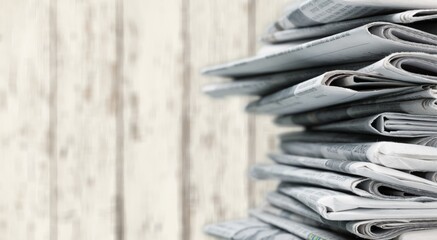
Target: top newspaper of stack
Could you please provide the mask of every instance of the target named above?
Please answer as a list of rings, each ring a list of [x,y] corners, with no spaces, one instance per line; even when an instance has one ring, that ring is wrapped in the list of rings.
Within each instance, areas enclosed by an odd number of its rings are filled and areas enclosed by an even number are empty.
[[[393,0],[389,1],[371,0],[305,0],[293,5],[287,9],[283,17],[274,24],[270,32],[281,31],[285,29],[302,29],[309,26],[325,26],[342,21],[347,27],[331,26],[327,32],[321,29],[312,31],[318,33],[324,32],[326,34],[312,37],[320,37],[343,31],[335,35],[293,46],[294,43],[282,50],[205,69],[205,74],[233,77],[247,76],[268,73],[355,62],[377,60],[393,52],[406,51],[414,51],[436,53],[436,45],[433,24],[437,16],[437,1],[431,0],[412,1],[404,0]],[[421,22],[416,29],[395,24],[406,24],[416,22]],[[360,18],[362,19],[349,24],[344,20]],[[384,14],[379,17],[367,18],[367,22],[363,17],[372,16],[376,14]]]
[[[352,29],[372,22],[376,22],[380,21],[393,23],[414,25],[420,27],[419,22],[428,21],[435,21],[437,18],[437,9],[420,9],[416,10],[409,10],[400,12],[380,14],[373,16],[354,19],[320,25],[299,28],[283,29],[275,23],[268,30],[263,36],[262,40],[267,43],[274,43],[274,45],[267,45],[269,48],[273,46],[277,49],[285,44],[276,44],[292,41],[294,43],[297,41],[307,41],[310,39],[318,38],[327,36]],[[266,51],[264,47],[262,51]]]
[[[305,27],[318,25],[326,23],[337,22],[349,19],[364,17],[386,12],[390,12],[408,9],[416,9],[437,8],[437,1],[433,0],[420,0],[416,1],[404,0],[388,0],[384,1],[378,0],[302,0],[296,2],[288,7],[281,18],[271,27],[270,31],[278,31],[286,29]]]

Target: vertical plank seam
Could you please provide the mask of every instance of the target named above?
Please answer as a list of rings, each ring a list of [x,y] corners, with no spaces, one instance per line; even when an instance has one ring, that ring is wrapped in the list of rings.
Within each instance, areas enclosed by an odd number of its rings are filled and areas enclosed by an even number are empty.
[[[115,135],[116,139],[116,147],[115,152],[116,156],[115,163],[115,195],[115,236],[117,240],[123,240],[125,235],[125,208],[124,169],[124,148],[125,150],[124,141],[124,79],[124,36],[124,5],[123,0],[115,0],[116,7],[115,20],[116,27],[115,31],[116,49],[115,76],[114,83],[116,98],[116,131]]]
[[[255,53],[256,49],[256,0],[249,0],[248,5],[248,11],[247,9],[248,14],[247,18],[248,22],[248,54],[252,55]],[[256,116],[250,115],[248,118],[248,146],[247,151],[248,149],[247,157],[248,155],[248,166],[250,167],[256,163],[256,146],[257,142],[256,129]],[[254,181],[250,179],[248,182],[247,194],[248,198],[248,204],[249,208],[254,208],[256,203],[255,198],[256,200],[255,191],[255,185]]]
[[[180,187],[181,205],[179,209],[181,209],[181,240],[191,240],[191,206],[190,201],[191,197],[191,193],[190,189],[191,185],[191,167],[190,148],[191,144],[190,140],[191,134],[191,126],[190,117],[191,105],[190,101],[191,87],[191,57],[190,50],[191,52],[190,23],[190,18],[189,14],[190,8],[190,0],[182,0],[181,15],[181,20],[182,28],[181,35],[183,47],[182,52],[182,57],[181,61],[183,66],[182,71],[182,97],[181,104],[182,102],[181,137],[181,142],[180,147],[181,155],[181,161],[179,167],[180,174],[178,175],[181,179],[180,183],[181,183]]]
[[[50,0],[49,3],[49,74],[49,127],[48,138],[49,172],[49,189],[50,193],[49,200],[49,236],[50,240],[56,240],[58,237],[58,189],[57,182],[58,178],[57,149],[57,96],[58,83],[57,81],[58,75],[58,66],[57,62],[58,58],[58,46],[57,13],[57,0]]]

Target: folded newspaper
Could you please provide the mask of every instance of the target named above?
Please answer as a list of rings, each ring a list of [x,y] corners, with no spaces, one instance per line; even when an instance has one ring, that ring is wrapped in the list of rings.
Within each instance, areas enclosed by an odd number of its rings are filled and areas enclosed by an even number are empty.
[[[284,29],[289,29],[310,26],[319,25],[325,23],[338,22],[344,20],[358,18],[373,15],[384,12],[388,12],[403,9],[422,9],[437,8],[437,3],[433,0],[422,0],[418,1],[400,0],[389,0],[389,1],[373,0],[303,0],[289,6],[282,17],[270,27],[269,32],[280,31]]]
[[[416,52],[437,53],[437,36],[433,34],[408,27],[390,23],[380,22],[374,22],[351,30],[293,47],[287,50],[272,54],[257,56],[205,69],[203,74],[233,77],[261,74],[314,67],[338,65],[341,64],[366,61],[379,60],[392,53],[401,52]]]
[[[359,63],[338,65],[291,71],[273,74],[261,75],[257,76],[233,79],[235,81],[212,83],[205,85],[202,89],[202,91],[212,97],[221,97],[237,95],[255,95],[264,96],[294,85],[318,76],[332,70],[357,70],[365,67],[369,65],[369,62]]]
[[[293,132],[285,133],[280,135],[280,140],[283,142],[311,142],[340,143],[363,142],[380,142],[378,141],[399,142],[420,145],[433,147],[437,147],[437,136],[432,136],[413,138],[398,138],[375,135],[360,134],[350,133],[314,131],[308,131],[301,132]]]
[[[282,154],[270,154],[270,158],[278,164],[319,169],[326,170],[360,176],[379,181],[394,186],[398,186],[402,188],[406,188],[412,190],[417,190],[416,194],[420,195],[423,194],[435,195],[437,179],[435,178],[436,172],[422,171],[401,171],[389,168],[372,163],[322,158],[316,158]]]
[[[437,84],[437,55],[424,53],[412,52],[401,52],[392,54],[373,64],[360,70],[360,72],[371,73],[392,79],[420,84]]]
[[[360,196],[376,199],[380,199],[400,201],[437,201],[437,183],[433,182],[429,182],[421,185],[426,185],[432,191],[425,191],[414,187],[426,181],[421,179],[408,185],[403,185],[399,182],[391,181],[378,181],[371,178],[355,176],[342,173],[316,169],[311,169],[293,166],[275,164],[273,165],[258,165],[253,167],[250,174],[257,179],[274,179],[285,182],[304,184],[308,184],[340,191],[348,192]],[[410,179],[419,178],[410,175]],[[393,178],[389,180],[395,180]]]
[[[370,62],[366,62],[323,67],[300,70],[281,73],[242,78],[238,78],[231,82],[208,84],[202,90],[207,94],[214,97],[221,97],[231,95],[265,95],[294,85],[332,70],[358,70],[362,72],[375,74],[386,78],[418,84],[428,84],[419,87],[414,91],[409,94],[396,95],[386,99],[377,99],[374,101],[396,101],[409,100],[423,98],[436,98],[437,94],[435,83],[437,83],[437,55],[422,53],[410,52],[412,53],[395,53],[390,55],[375,63]]]
[[[370,134],[374,134],[392,137],[426,137],[432,135],[437,135],[437,113],[431,113],[434,115],[417,115],[385,112],[383,113],[368,117],[355,119],[339,122],[313,127],[314,130],[330,131],[335,132],[346,132]],[[437,107],[435,101],[432,101],[433,107]]]
[[[287,220],[295,222],[299,222],[307,225],[342,233],[351,233],[345,229],[343,225],[344,222],[338,221],[331,221],[323,219],[319,214],[310,209],[306,206],[298,201],[292,198],[276,192],[272,192],[266,195],[268,204],[265,205],[257,209],[259,211],[265,212],[278,217],[281,217]],[[289,204],[296,204],[290,207],[297,211],[286,210]]]
[[[437,202],[391,201],[372,199],[356,196],[342,192],[312,186],[298,185],[294,185],[287,183],[282,183],[278,188],[279,192],[295,199],[301,202],[319,214],[325,219],[337,221],[351,221],[360,220],[383,219],[420,219],[437,220]]]
[[[431,239],[437,236],[437,228],[435,228],[433,229],[425,230],[408,232],[403,234],[394,240],[408,240],[427,239]]]
[[[409,173],[426,179],[431,180],[429,181],[437,182],[437,172],[431,172],[409,171]]]
[[[249,239],[254,240],[267,240],[265,239],[274,240],[299,240],[303,239],[293,235],[267,224],[253,218],[251,219],[247,219],[237,220],[216,224],[209,225],[204,228],[205,232],[213,236],[219,237],[223,239],[238,240],[245,240]]]
[[[425,21],[433,21],[437,19],[437,9],[423,9],[419,10],[410,10],[392,14],[386,14],[338,22],[307,27],[285,29],[281,28],[277,29],[273,28],[269,28],[270,31],[265,34],[262,38],[263,41],[271,43],[277,43],[301,40],[306,39],[318,38],[327,36],[352,29],[373,22],[387,22],[401,24],[410,24]]]
[[[419,171],[437,171],[437,148],[393,142],[378,142],[356,143],[321,143],[317,142],[313,143],[307,142],[284,142],[280,145],[284,151],[289,154],[310,157],[335,159],[366,162],[370,162],[391,168],[404,170]]]
[[[250,211],[250,215],[262,221],[270,224],[286,231],[303,239],[312,239],[335,240],[351,240],[350,236],[339,234],[341,233],[335,233],[328,230],[317,227],[311,226],[300,222],[292,221],[287,220],[268,213],[256,210],[252,210],[254,211]]]
[[[353,234],[361,238],[368,239],[392,239],[407,232],[425,229],[437,228],[437,221],[425,219],[421,220],[413,219],[378,219],[355,221],[333,221],[325,219],[317,213],[298,201],[292,198],[276,192],[272,192],[267,195],[267,201],[275,207],[268,206],[263,208],[264,211],[276,216],[284,218],[288,220],[295,221],[301,217],[300,221],[313,226],[317,226],[317,224],[323,224],[321,227],[332,229],[334,231],[345,231]],[[311,224],[309,220],[317,222]]]
[[[347,127],[350,129],[357,126],[356,118],[361,118],[376,115],[386,115],[413,116],[417,115],[419,119],[423,118],[429,120],[430,116],[426,115],[437,115],[437,99],[419,99],[421,100],[401,101],[367,104],[360,104],[331,108],[322,109],[298,114],[282,116],[275,119],[275,122],[280,125],[300,125],[309,127],[331,123],[335,125],[340,123],[341,120],[355,119],[350,121],[344,121],[343,127]],[[345,124],[353,122],[356,123],[354,126],[350,125],[351,126]],[[324,125],[319,128],[324,129]],[[404,114],[395,114],[397,113],[406,113]],[[396,112],[394,113],[386,113],[388,112]]]
[[[342,103],[352,102],[352,101],[405,91],[415,87],[415,86],[408,83],[382,78],[375,75],[361,73],[353,71],[332,71],[319,76],[262,98],[249,104],[246,109],[248,112],[272,114],[289,114],[303,112]]]

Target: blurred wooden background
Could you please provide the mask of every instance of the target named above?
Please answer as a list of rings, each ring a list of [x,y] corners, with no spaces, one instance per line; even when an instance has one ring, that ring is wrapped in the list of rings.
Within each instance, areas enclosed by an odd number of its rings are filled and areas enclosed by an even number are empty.
[[[207,223],[246,216],[247,209],[260,203],[268,184],[255,183],[246,177],[248,166],[256,162],[266,161],[265,154],[275,147],[276,129],[272,127],[269,118],[248,116],[241,111],[248,99],[237,98],[214,101],[201,94],[199,87],[212,80],[199,75],[199,70],[204,66],[254,54],[258,45],[257,37],[280,11],[280,7],[290,0],[96,0],[1,0],[0,5],[0,141],[1,148],[0,187],[0,239],[14,240],[51,239],[102,239],[193,240],[208,239],[202,232],[202,226]]]

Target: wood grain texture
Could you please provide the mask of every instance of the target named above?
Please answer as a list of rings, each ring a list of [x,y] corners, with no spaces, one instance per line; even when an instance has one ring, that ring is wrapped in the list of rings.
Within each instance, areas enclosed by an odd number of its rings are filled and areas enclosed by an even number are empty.
[[[182,175],[186,170],[181,168],[181,147],[185,146],[182,141],[183,75],[184,61],[188,61],[183,55],[182,1],[167,0],[157,1],[132,0],[124,2],[124,67],[125,84],[124,89],[124,107],[125,120],[124,124],[125,140],[124,157],[125,167],[125,239],[181,239],[182,229]]]
[[[123,239],[196,240],[210,239],[201,231],[205,224],[246,217],[248,209],[262,203],[264,191],[273,189],[273,184],[251,182],[246,174],[251,164],[266,161],[265,154],[276,147],[275,141],[278,131],[266,117],[249,116],[243,110],[249,98],[210,99],[200,91],[201,86],[214,80],[200,75],[201,68],[254,54],[258,45],[257,40],[267,23],[275,18],[285,0],[169,0],[155,1],[133,0],[43,0],[39,1],[5,0],[0,3],[0,77],[0,142],[2,154],[0,173],[4,180],[0,182],[0,240]]]
[[[116,70],[116,6],[115,1],[98,0],[94,1],[81,1],[57,0],[56,9],[56,18],[57,72],[56,116],[57,162],[57,208],[58,213],[57,234],[57,239],[115,239],[115,231],[116,161],[116,101],[117,94],[115,68]]]
[[[254,127],[255,131],[254,138],[255,140],[253,152],[254,158],[254,163],[271,163],[267,156],[268,153],[278,151],[278,135],[285,131],[290,131],[290,129],[277,127],[273,123],[273,117],[269,116],[257,115],[255,121]],[[260,38],[270,24],[276,20],[281,14],[285,6],[290,3],[290,0],[277,0],[273,1],[255,0],[256,4],[255,24],[255,34],[257,39],[261,39]],[[264,197],[267,192],[274,190],[277,183],[274,181],[258,181],[254,184],[254,188],[250,197],[252,200],[253,206],[258,206],[264,202]],[[258,49],[262,47],[263,43],[258,40],[255,48]]]
[[[49,130],[50,107],[49,102],[50,91],[49,40],[49,21],[48,14],[49,6],[48,1],[35,2],[18,0],[16,1],[3,1],[0,5],[0,78],[0,129],[1,161],[0,174],[2,178],[0,185],[0,239],[15,239],[19,240],[32,239],[48,239],[50,234],[50,156],[49,151],[50,145]]]
[[[217,0],[212,1],[190,0],[189,17],[189,29],[191,49],[190,62],[190,81],[191,87],[190,102],[191,106],[190,117],[189,167],[190,175],[190,227],[185,239],[191,239],[196,240],[207,239],[202,231],[203,226],[208,223],[247,216],[248,205],[249,201],[247,191],[248,184],[247,171],[249,161],[248,150],[248,117],[243,111],[246,100],[238,98],[218,100],[210,99],[198,91],[202,85],[213,80],[199,75],[201,68],[211,64],[215,64],[237,58],[248,56],[250,50],[248,24],[249,1]]]

